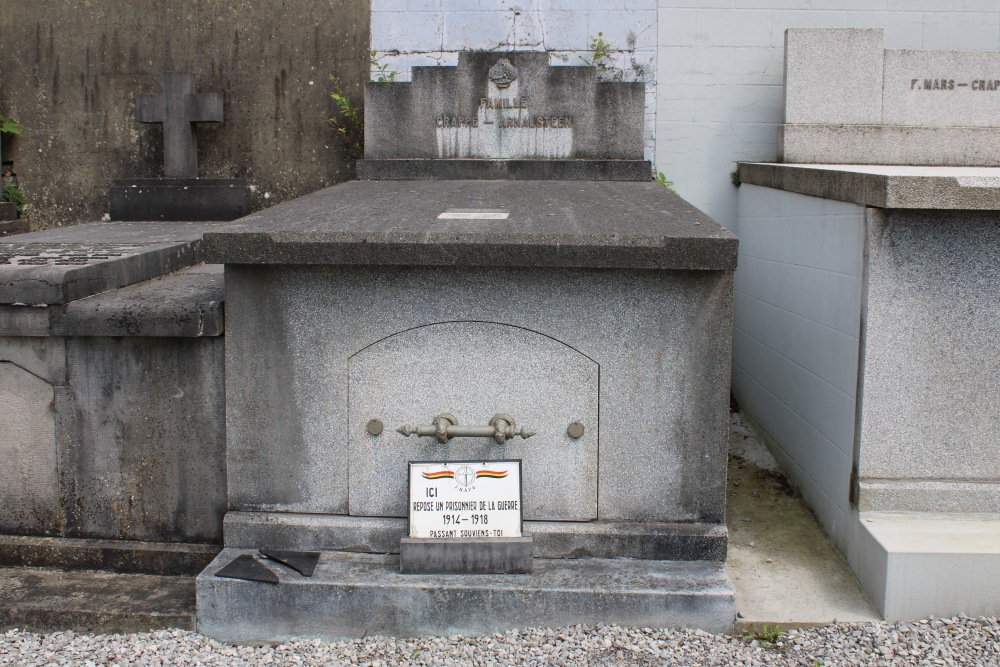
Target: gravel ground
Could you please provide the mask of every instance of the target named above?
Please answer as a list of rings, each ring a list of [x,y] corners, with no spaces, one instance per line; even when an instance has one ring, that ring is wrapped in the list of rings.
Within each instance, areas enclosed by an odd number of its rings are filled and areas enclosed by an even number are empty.
[[[429,638],[406,640],[377,637],[338,643],[300,640],[267,647],[229,646],[188,631],[163,631],[145,634],[92,636],[67,632],[42,635],[15,630],[0,636],[0,665],[79,665],[83,666],[170,665],[238,666],[249,665],[369,665],[373,667],[396,665],[620,665],[624,666],[697,665],[923,665],[1000,665],[1000,619],[962,617],[907,623],[844,623],[806,630],[791,630],[777,637],[708,634],[700,631],[633,629],[610,626],[520,630],[480,637]]]

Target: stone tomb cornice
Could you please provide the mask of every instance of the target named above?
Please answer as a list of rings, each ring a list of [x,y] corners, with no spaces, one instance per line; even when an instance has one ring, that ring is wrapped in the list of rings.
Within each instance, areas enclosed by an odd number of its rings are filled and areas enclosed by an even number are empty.
[[[654,182],[506,181],[356,181],[326,189],[242,219],[229,228],[205,234],[206,261],[217,263],[514,267],[518,266],[702,270],[733,270],[736,264],[737,238],[699,210]]]
[[[772,188],[872,207],[894,209],[971,210],[1000,210],[1000,168],[879,165],[805,164],[772,163],[739,163],[741,183]]]

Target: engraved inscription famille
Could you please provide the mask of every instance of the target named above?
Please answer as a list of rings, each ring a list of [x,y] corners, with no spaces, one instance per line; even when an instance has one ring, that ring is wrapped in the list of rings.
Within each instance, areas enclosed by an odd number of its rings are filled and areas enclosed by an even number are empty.
[[[910,90],[952,90],[965,88],[977,91],[995,91],[1000,90],[1000,80],[994,79],[974,79],[964,82],[953,79],[933,78],[914,78],[910,80]]]

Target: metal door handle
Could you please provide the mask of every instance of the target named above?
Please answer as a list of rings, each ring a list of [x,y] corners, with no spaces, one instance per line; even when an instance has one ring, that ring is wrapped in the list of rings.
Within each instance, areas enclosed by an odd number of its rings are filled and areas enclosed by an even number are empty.
[[[457,418],[448,413],[443,413],[435,417],[431,425],[413,425],[407,424],[400,427],[396,431],[407,437],[412,435],[425,436],[435,436],[439,442],[445,443],[454,437],[491,437],[499,444],[504,444],[506,440],[519,436],[525,440],[534,435],[537,431],[527,427],[517,426],[513,417],[507,414],[501,413],[494,416],[490,421],[488,426],[459,426]]]

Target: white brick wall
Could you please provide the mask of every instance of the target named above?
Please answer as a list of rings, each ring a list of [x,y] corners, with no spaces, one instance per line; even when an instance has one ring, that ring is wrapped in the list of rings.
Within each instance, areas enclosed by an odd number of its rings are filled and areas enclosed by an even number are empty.
[[[602,32],[611,49],[606,77],[629,81],[645,81],[647,85],[644,135],[646,159],[653,159],[656,104],[656,73],[657,15],[656,0],[372,0],[371,25],[371,48],[377,51],[381,61],[398,73],[395,80],[408,81],[413,65],[456,65],[458,51],[475,49],[494,50],[548,50],[552,65],[581,65],[580,56],[588,57],[591,38]]]
[[[658,0],[658,34],[655,162],[684,197],[731,230],[735,225],[737,193],[729,179],[737,161],[770,161],[776,158],[776,129],[783,119],[783,41],[786,27],[884,27],[886,48],[945,49],[1000,49],[1000,2],[996,0]]]
[[[739,188],[739,216],[737,231],[741,240],[734,299],[734,341],[733,390],[738,402],[772,436],[776,455],[831,536],[845,549],[850,515],[849,493],[853,451],[861,304],[861,281],[865,220],[862,206],[745,184]]]

